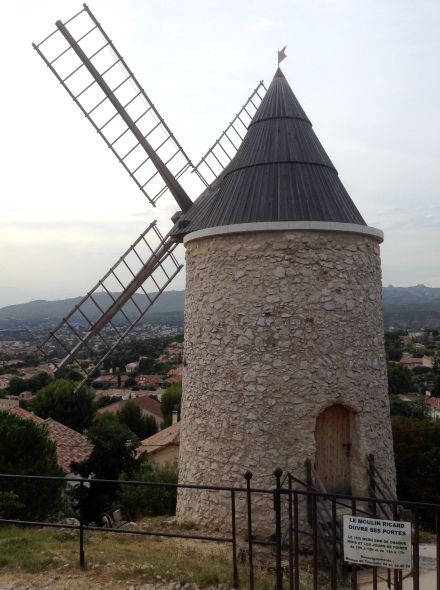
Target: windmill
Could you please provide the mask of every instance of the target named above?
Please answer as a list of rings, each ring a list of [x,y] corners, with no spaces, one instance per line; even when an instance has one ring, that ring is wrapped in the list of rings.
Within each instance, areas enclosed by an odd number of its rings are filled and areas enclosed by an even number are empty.
[[[268,489],[273,483],[273,468],[278,465],[296,473],[302,481],[316,477],[317,487],[336,494],[368,496],[370,483],[366,457],[372,455],[391,490],[395,487],[381,299],[380,245],[384,233],[367,225],[342,183],[336,169],[313,130],[312,125],[279,67],[266,92],[261,82],[231,124],[195,167],[191,162],[87,7],[36,47],[36,49],[153,205],[167,192],[173,195],[180,208],[168,233],[162,235],[154,222],[52,334],[44,346],[57,342],[67,354],[58,367],[63,368],[98,338],[107,356],[149,308],[181,268],[173,254],[181,240],[186,248],[185,331],[185,374],[179,457],[179,482],[190,485],[241,485],[244,470],[252,470],[254,487]],[[209,524],[226,522],[230,505],[226,498],[198,497],[191,487],[178,492],[177,516],[181,520]],[[271,531],[270,512],[264,505],[253,520],[265,532]],[[191,178],[200,183],[201,194],[194,204],[184,183]],[[114,278],[121,284],[117,296],[105,285]],[[128,328],[120,329],[115,318],[119,312],[128,321]],[[138,312],[133,320],[126,309],[129,300]],[[78,316],[87,324],[84,334],[77,326]],[[155,296],[148,295],[147,282],[155,284]],[[307,510],[302,510],[301,523],[307,523]],[[77,25],[84,16],[90,28]],[[121,271],[126,269],[127,283],[120,280]],[[116,334],[116,342],[107,335],[110,329]],[[46,50],[53,42],[57,47],[53,53]],[[106,62],[102,56],[108,51],[112,60]],[[86,313],[90,305],[97,316]],[[64,41],[61,52],[57,39]]]
[[[216,191],[216,181],[237,151],[245,132],[265,93],[265,86],[261,81],[228,126],[197,164],[193,164],[88,6],[84,4],[82,10],[65,22],[57,21],[55,31],[33,47],[92,125],[153,207],[166,195],[172,195],[180,210],[172,218],[173,225],[177,222],[181,213],[187,213],[194,203],[190,195]],[[145,315],[182,268],[174,253],[180,242],[169,235],[173,226],[163,233],[154,220],[95,286],[51,332],[38,349],[47,354],[61,349],[65,357],[56,365],[58,373],[72,362],[79,366],[84,349],[100,351],[100,359],[96,365],[88,370],[77,388],[81,387]]]

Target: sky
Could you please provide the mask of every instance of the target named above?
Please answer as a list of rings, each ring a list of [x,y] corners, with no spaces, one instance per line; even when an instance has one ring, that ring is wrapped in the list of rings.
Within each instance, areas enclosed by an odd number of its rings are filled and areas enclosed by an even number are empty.
[[[369,226],[384,230],[385,240],[381,247],[383,285],[440,287],[440,3],[436,0],[247,0],[90,0],[89,6],[190,158],[197,162],[226,127],[262,79],[268,86],[277,68],[277,51],[287,45],[281,68],[339,174],[343,184]],[[3,5],[0,23],[0,47],[2,52],[0,214],[0,307],[32,301],[64,299],[86,294],[154,219],[163,233],[167,233],[177,206],[168,200],[152,208],[32,47],[54,31],[57,19],[64,22],[82,10],[82,3],[72,0],[14,0]],[[184,272],[180,273],[169,288],[184,289]],[[184,261],[183,247],[177,256]]]

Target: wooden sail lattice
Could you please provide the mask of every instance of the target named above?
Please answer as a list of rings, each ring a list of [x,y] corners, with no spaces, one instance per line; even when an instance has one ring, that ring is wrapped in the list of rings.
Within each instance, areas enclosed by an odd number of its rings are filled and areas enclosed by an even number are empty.
[[[182,268],[173,253],[178,244],[161,235],[154,221],[98,283],[50,333],[39,349],[47,358],[64,356],[63,360],[56,364],[58,374],[70,364],[74,364],[83,376],[79,388],[86,382],[96,368],[100,366],[104,361],[146,314],[157,299]],[[82,360],[87,357],[100,355],[100,361],[88,371],[83,371]]]

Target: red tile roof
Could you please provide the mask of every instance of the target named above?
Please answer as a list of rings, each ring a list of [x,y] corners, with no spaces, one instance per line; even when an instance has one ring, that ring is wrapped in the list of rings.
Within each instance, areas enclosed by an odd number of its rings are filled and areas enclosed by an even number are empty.
[[[51,440],[56,443],[56,448],[58,462],[60,466],[66,473],[70,473],[70,463],[73,461],[81,461],[87,458],[90,454],[93,448],[91,444],[85,436],[56,421],[51,418],[45,420],[19,407],[15,407],[9,410],[24,419],[30,419],[39,425],[46,425],[48,430],[48,435]]]

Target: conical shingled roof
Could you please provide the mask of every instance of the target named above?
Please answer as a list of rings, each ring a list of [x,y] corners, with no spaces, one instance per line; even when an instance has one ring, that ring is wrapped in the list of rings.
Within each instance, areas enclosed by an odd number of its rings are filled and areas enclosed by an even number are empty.
[[[332,222],[361,225],[366,224],[341,182],[335,168],[315,134],[311,124],[279,67],[274,78],[248,129],[247,133],[236,155],[214,184],[199,197],[173,230],[173,235],[181,235],[202,229],[248,223],[269,222]]]

